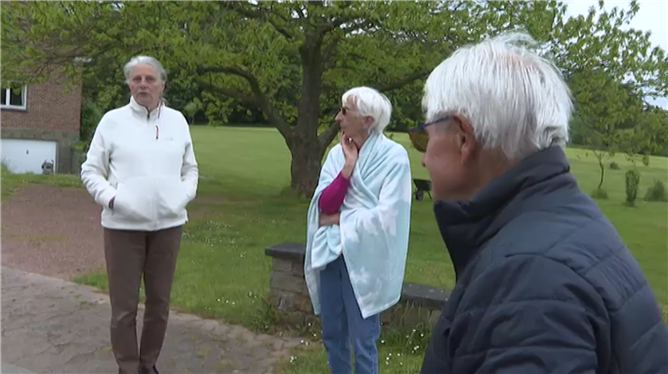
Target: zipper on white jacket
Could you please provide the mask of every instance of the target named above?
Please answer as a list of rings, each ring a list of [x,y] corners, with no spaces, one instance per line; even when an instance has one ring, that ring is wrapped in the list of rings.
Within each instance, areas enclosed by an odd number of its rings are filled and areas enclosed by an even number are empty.
[[[155,126],[155,140],[158,140],[159,138],[159,128],[157,124]],[[148,112],[146,117],[147,123],[148,124],[150,124],[150,112]]]

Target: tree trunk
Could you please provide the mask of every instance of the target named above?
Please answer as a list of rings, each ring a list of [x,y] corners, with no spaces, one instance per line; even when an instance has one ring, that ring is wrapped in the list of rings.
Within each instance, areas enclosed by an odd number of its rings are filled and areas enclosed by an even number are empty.
[[[604,154],[600,153],[602,154],[595,154],[598,159],[599,165],[601,171],[600,175],[600,179],[597,191],[600,191],[602,187],[604,180],[605,170],[605,166],[603,162],[603,158]]]
[[[311,198],[317,186],[318,181],[325,149],[318,144],[317,140],[309,141],[303,139],[300,141],[295,141],[291,142],[290,150],[292,155],[291,166],[291,187],[300,197]]]
[[[291,166],[291,188],[301,197],[311,198],[316,188],[321,168],[321,164],[326,147],[322,143],[318,137],[318,130],[320,111],[320,96],[322,92],[322,83],[323,65],[321,48],[322,42],[321,36],[311,32],[305,32],[305,42],[299,48],[302,62],[302,79],[301,96],[298,100],[298,112],[297,125],[288,142],[292,157]]]

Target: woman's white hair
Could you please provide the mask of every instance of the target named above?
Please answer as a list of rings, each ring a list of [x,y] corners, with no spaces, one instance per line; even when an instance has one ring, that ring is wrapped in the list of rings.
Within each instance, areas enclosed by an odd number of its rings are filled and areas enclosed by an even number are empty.
[[[569,140],[568,127],[573,108],[572,95],[560,72],[555,65],[534,50],[538,43],[530,36],[523,33],[510,33],[486,40],[478,44],[461,48],[435,68],[426,81],[422,103],[428,121],[432,121],[446,113],[457,113],[467,118],[473,126],[476,138],[485,148],[500,149],[511,160],[518,160],[536,151],[555,145],[564,147]]]
[[[373,88],[361,86],[353,88],[349,90],[342,95],[342,104],[346,105],[349,98],[351,98],[355,104],[357,113],[362,116],[369,116],[373,118],[373,122],[368,132],[375,132],[380,133],[386,128],[390,121],[393,107],[390,101],[385,95]]]
[[[151,66],[158,74],[161,82],[165,83],[167,80],[167,75],[165,70],[160,62],[156,59],[152,57],[140,55],[132,58],[126,63],[123,69],[124,74],[127,84],[129,84],[132,72],[134,68],[138,65],[145,64]]]

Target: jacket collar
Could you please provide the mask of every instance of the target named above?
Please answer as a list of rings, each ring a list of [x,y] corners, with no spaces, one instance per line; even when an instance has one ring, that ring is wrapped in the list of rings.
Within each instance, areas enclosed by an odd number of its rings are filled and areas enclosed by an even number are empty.
[[[502,228],[521,213],[521,209],[526,208],[520,203],[537,194],[544,194],[556,187],[576,184],[574,177],[569,173],[570,167],[564,151],[561,147],[554,146],[528,156],[501,176],[493,180],[470,200],[438,200],[434,206],[434,213],[443,239],[448,249],[457,277],[482,246]],[[544,183],[548,183],[548,188],[543,187]],[[535,188],[539,183],[541,188]]]
[[[139,114],[145,117],[153,117],[157,116],[159,117],[163,104],[161,101],[156,108],[149,112],[147,108],[141,105],[135,100],[134,96],[131,96],[129,105],[134,112]]]

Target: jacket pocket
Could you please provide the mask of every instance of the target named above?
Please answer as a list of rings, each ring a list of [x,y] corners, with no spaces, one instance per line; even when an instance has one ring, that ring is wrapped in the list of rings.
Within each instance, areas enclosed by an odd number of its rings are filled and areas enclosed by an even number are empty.
[[[155,180],[150,177],[134,177],[118,183],[114,200],[113,209],[113,215],[117,218],[125,219],[129,221],[142,222],[154,220],[154,211],[152,202],[155,192]]]
[[[185,213],[185,208],[190,200],[187,192],[187,188],[184,182],[179,178],[159,178],[157,182],[158,186],[156,200],[158,217],[163,218],[171,218],[178,217]]]

